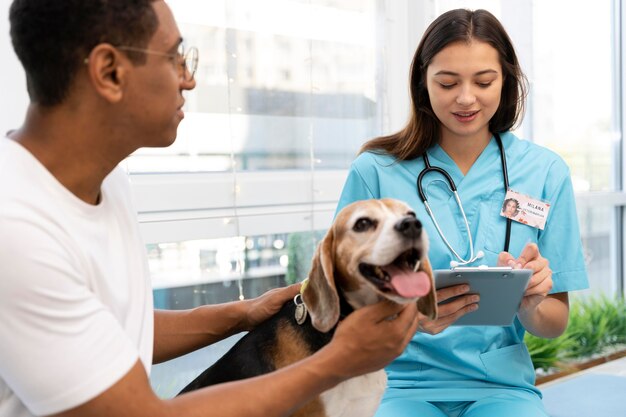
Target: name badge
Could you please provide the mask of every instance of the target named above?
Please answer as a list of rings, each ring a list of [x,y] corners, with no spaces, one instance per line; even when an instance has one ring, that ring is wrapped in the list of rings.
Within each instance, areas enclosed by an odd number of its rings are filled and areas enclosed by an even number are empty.
[[[500,215],[520,223],[543,230],[546,222],[550,207],[550,203],[541,200],[535,199],[527,195],[519,193],[509,189],[506,194],[501,211]]]

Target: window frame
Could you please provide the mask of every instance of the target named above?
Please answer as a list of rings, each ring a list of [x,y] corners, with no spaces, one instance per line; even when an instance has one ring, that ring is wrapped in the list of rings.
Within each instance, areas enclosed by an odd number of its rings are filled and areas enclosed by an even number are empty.
[[[215,173],[155,174],[130,174],[131,184],[141,230],[145,243],[173,242],[178,241],[293,232],[326,229],[330,226],[341,190],[347,175],[347,170],[325,170],[315,171],[282,170],[278,171],[251,171]]]

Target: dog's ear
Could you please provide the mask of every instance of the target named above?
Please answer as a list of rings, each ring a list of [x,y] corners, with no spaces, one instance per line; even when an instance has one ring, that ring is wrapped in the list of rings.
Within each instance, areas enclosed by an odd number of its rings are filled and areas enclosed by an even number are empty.
[[[317,248],[312,261],[312,265],[309,277],[309,281],[302,294],[303,300],[311,317],[312,323],[315,328],[322,332],[327,332],[335,326],[339,318],[339,299],[334,279],[334,259],[333,246],[334,236],[332,227]]]
[[[437,319],[437,307],[436,290],[434,282],[433,274],[431,265],[428,259],[422,260],[420,269],[424,271],[428,275],[430,279],[431,287],[430,291],[424,296],[419,298],[417,302],[418,311],[430,318],[432,320]]]

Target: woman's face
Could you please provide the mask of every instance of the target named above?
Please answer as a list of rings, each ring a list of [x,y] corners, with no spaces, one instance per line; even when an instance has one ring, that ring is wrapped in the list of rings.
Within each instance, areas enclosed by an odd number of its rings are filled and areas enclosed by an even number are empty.
[[[502,71],[497,50],[487,43],[474,40],[469,43],[463,42],[456,42],[447,46],[434,56],[426,72],[426,82],[432,108],[441,123],[442,142],[450,140],[488,140],[491,136],[488,125],[499,106],[503,82]]]
[[[513,201],[509,201],[506,203],[505,210],[505,214],[509,215],[510,216],[514,215],[517,209],[517,204]]]

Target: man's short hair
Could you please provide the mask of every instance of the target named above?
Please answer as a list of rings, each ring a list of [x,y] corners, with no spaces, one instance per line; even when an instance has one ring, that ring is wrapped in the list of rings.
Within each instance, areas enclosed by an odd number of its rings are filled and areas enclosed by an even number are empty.
[[[32,102],[45,106],[53,106],[62,102],[67,96],[78,70],[94,47],[101,43],[145,47],[158,28],[158,19],[151,4],[154,0],[14,0],[10,8],[10,31],[13,47],[26,72],[28,92]],[[145,56],[136,54],[128,57],[136,64],[145,63]]]

